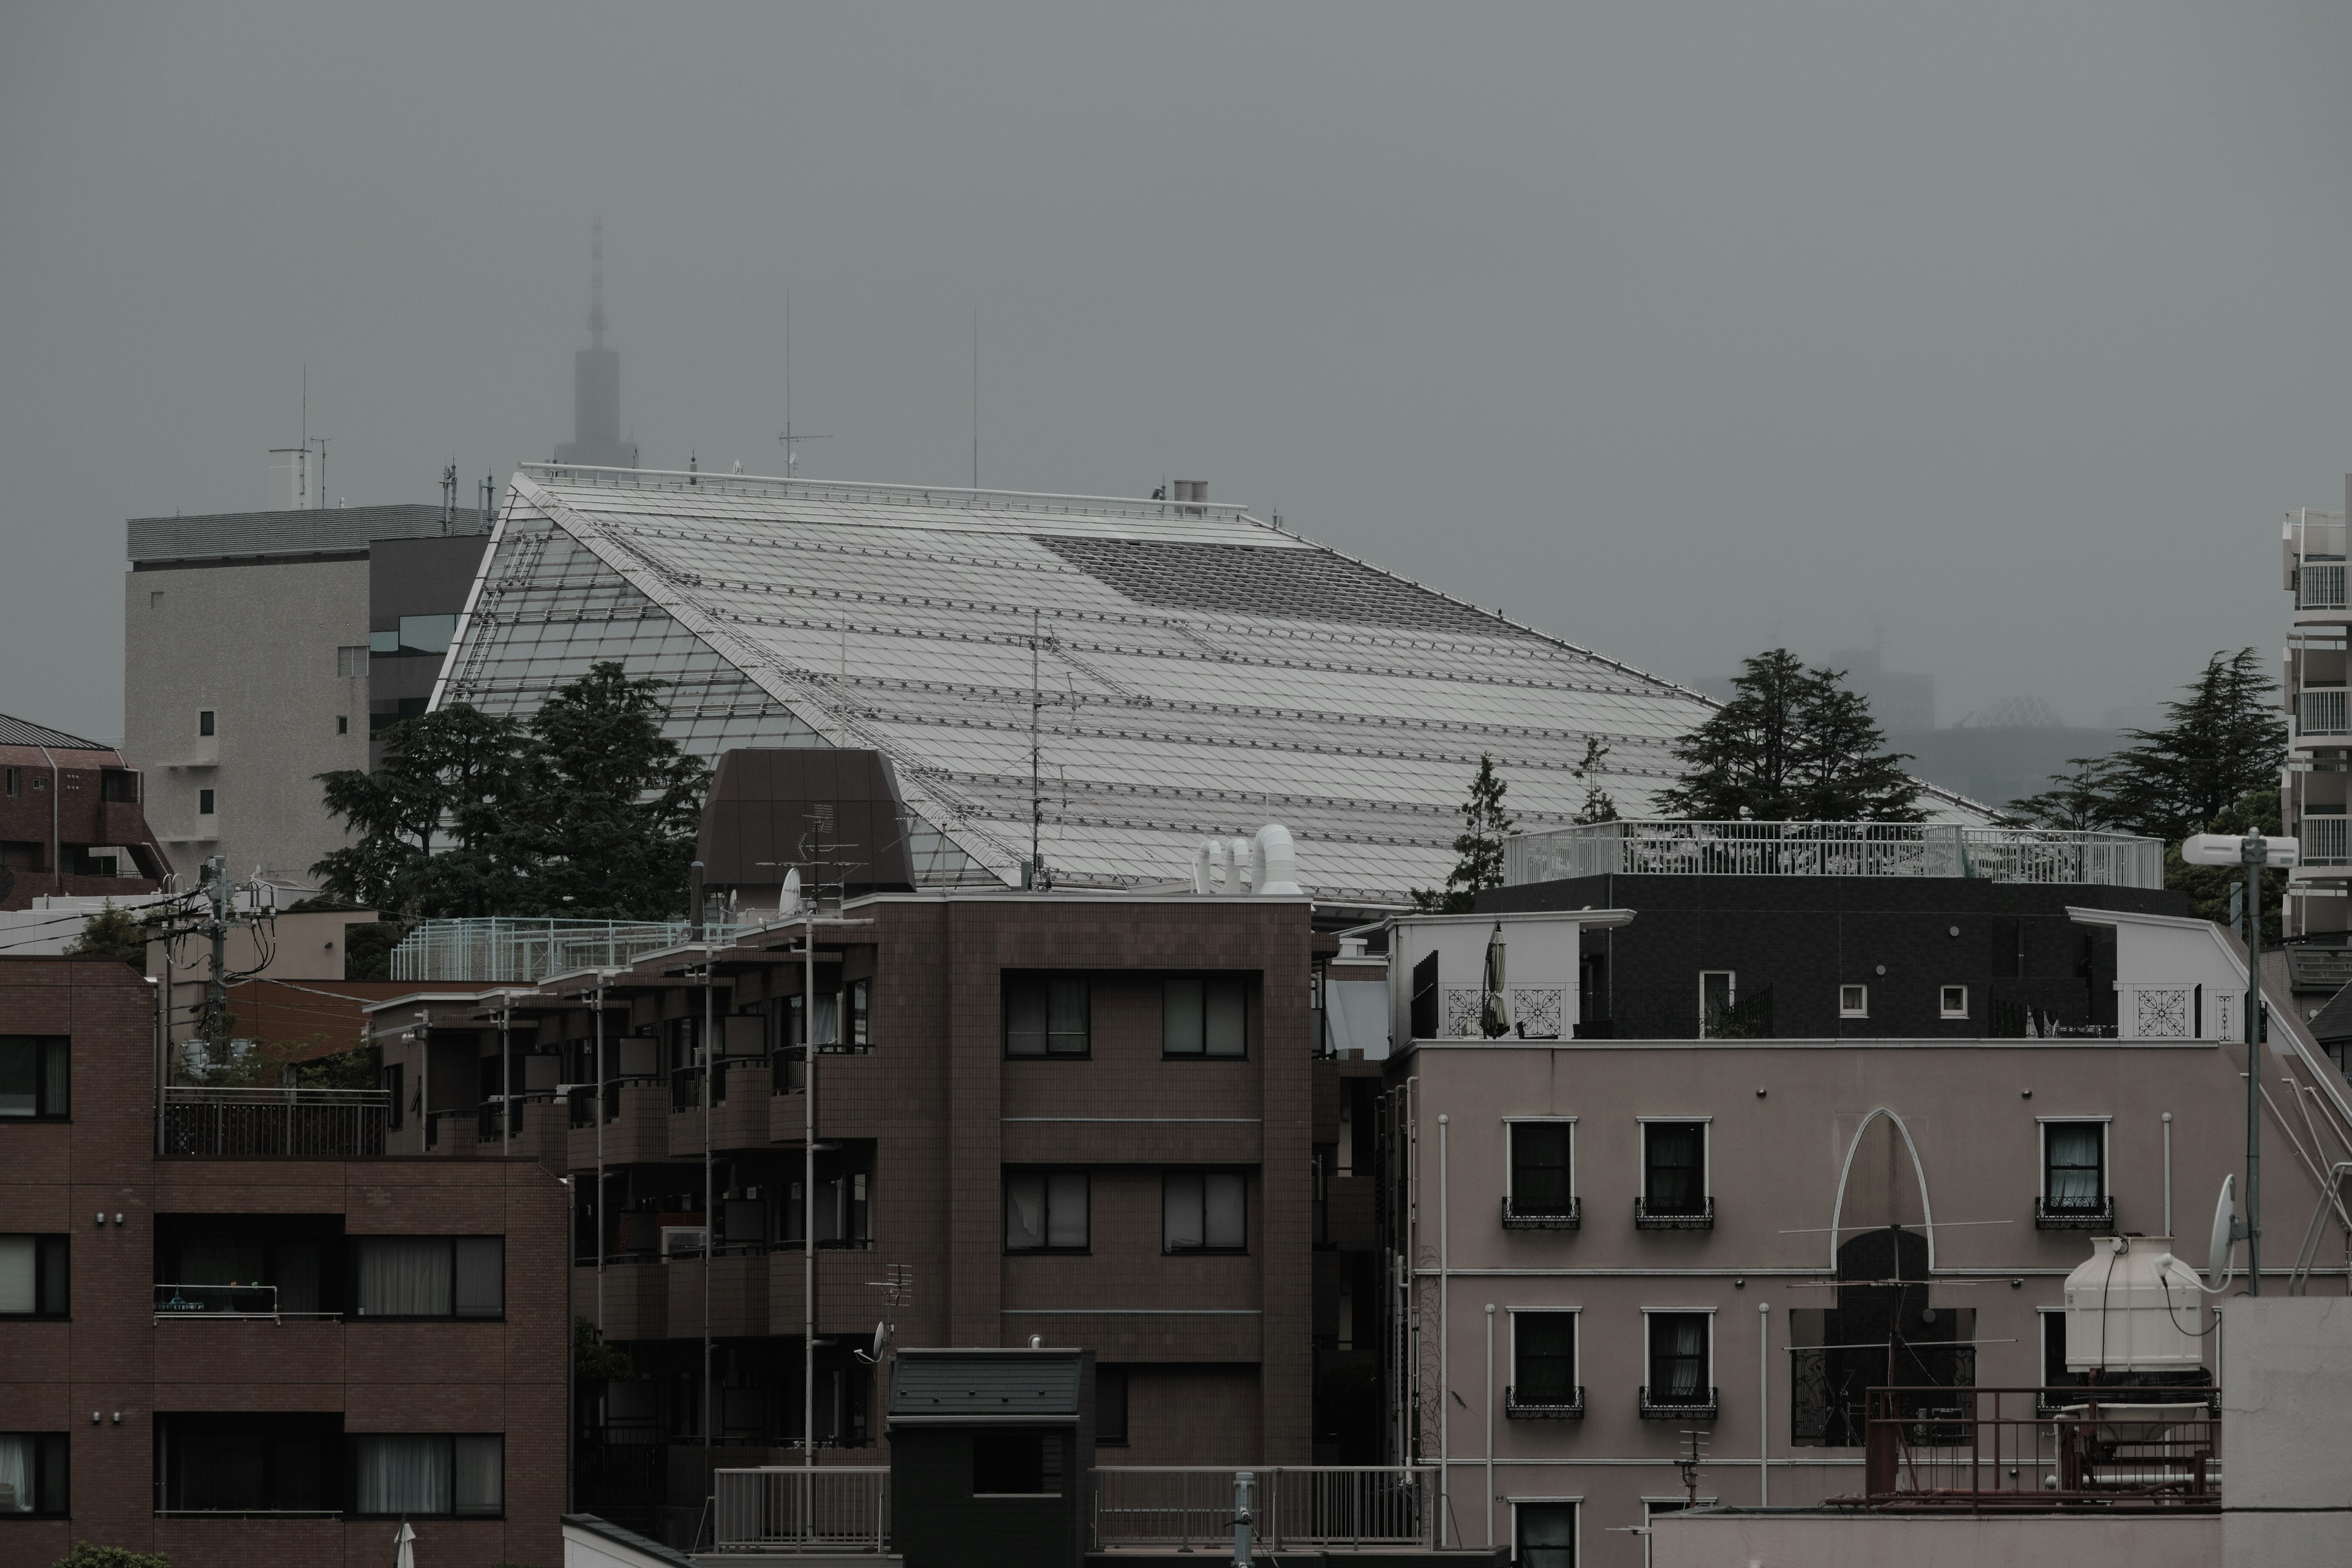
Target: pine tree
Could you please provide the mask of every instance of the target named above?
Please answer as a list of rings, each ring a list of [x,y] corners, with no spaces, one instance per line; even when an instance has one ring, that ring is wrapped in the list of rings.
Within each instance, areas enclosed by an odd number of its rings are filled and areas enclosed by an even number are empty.
[[[1448,874],[1444,890],[1414,889],[1415,908],[1428,911],[1466,914],[1474,909],[1475,892],[1503,885],[1505,841],[1516,824],[1503,806],[1507,787],[1496,773],[1491,754],[1483,753],[1463,808],[1464,831],[1453,841],[1458,862]]]
[[[106,957],[120,960],[141,973],[145,973],[149,936],[145,925],[131,911],[115,908],[110,899],[103,903],[101,910],[89,918],[76,940],[65,951],[68,956]]]
[[[1901,771],[1906,755],[1883,752],[1884,736],[1870,714],[1866,699],[1843,687],[1843,672],[1808,668],[1787,649],[1773,649],[1743,661],[1743,672],[1734,679],[1735,696],[1673,749],[1685,772],[1677,784],[1658,795],[1658,808],[1668,816],[1699,820],[1844,821],[1916,821],[1918,786]]]
[[[2275,787],[2287,742],[2287,722],[2272,700],[2277,689],[2250,647],[2226,658],[2217,651],[2184,698],[2167,703],[2169,722],[2160,730],[2126,731],[2136,743],[2112,757],[2113,824],[2123,830],[2173,842],[2207,827],[2253,791]]]
[[[2074,831],[2094,831],[2110,828],[2116,818],[2113,776],[2116,765],[2114,758],[2069,758],[2067,773],[2049,776],[2053,788],[2011,801],[2000,819],[2005,826],[2039,827]]]
[[[375,771],[344,770],[320,775],[327,812],[344,820],[356,841],[330,853],[310,868],[328,896],[361,908],[413,910],[423,916],[502,913],[517,891],[511,868],[501,864],[496,847],[507,805],[530,775],[526,731],[513,719],[484,713],[467,704],[455,704],[407,721],[390,731],[382,768]]]
[[[1584,754],[1579,764],[1571,771],[1572,776],[1586,784],[1584,797],[1572,821],[1580,826],[1618,820],[1619,815],[1613,797],[1601,787],[1593,776],[1612,749],[1601,744],[1597,737],[1588,735]]]

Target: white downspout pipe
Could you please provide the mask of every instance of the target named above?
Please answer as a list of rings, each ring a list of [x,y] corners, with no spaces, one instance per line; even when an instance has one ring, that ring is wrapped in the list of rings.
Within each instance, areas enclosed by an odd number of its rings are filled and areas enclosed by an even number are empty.
[[[1438,1115],[1440,1152],[1439,1168],[1440,1192],[1438,1222],[1440,1301],[1439,1305],[1440,1385],[1437,1393],[1440,1418],[1440,1443],[1441,1543],[1444,1523],[1452,1519],[1450,1498],[1450,1381],[1448,1205],[1448,1115]],[[1462,1545],[1457,1521],[1454,1526],[1455,1544]]]
[[[1485,1436],[1486,1543],[1491,1550],[1495,1545],[1495,1440],[1494,1430],[1495,1403],[1494,1351],[1495,1305],[1490,1302],[1485,1305],[1486,1343]]]
[[[1759,1301],[1759,1507],[1769,1507],[1769,1403],[1770,1358],[1769,1339],[1770,1307],[1769,1301]]]

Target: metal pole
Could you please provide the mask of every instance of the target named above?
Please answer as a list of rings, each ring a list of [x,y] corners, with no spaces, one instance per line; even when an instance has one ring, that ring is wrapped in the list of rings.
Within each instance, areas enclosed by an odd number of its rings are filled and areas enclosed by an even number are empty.
[[[1485,1305],[1486,1343],[1485,1429],[1486,1544],[1491,1549],[1495,1544],[1494,1511],[1495,1497],[1494,1390],[1494,1344],[1495,1306],[1491,1302]]]
[[[1234,1507],[1232,1568],[1253,1568],[1253,1528],[1255,1521],[1251,1505],[1254,1479],[1252,1471],[1244,1470],[1234,1473]]]
[[[813,1475],[814,1465],[814,1356],[816,1324],[815,1205],[814,1184],[816,1125],[815,1100],[814,984],[814,892],[812,889],[808,913],[804,920],[804,962],[802,1008],[804,1066],[803,1255],[803,1468]]]
[[[1040,614],[1034,608],[1031,644],[1032,659],[1031,731],[1031,813],[1032,816],[1031,854],[1024,887],[1034,888],[1037,885],[1042,819],[1042,799],[1040,779],[1040,716],[1042,704],[1039,659]]]
[[[1769,1507],[1769,1302],[1759,1302],[1759,1507]]]
[[[2241,853],[2245,865],[2245,887],[2240,908],[2240,933],[2244,945],[2247,976],[2242,1030],[2247,1047],[2246,1152],[2248,1197],[2247,1226],[2250,1294],[2259,1296],[2261,1289],[2260,1252],[2260,1169],[2258,1004],[2259,994],[2258,904],[2260,870],[2266,859],[2267,843],[2259,836],[2248,836]]]
[[[499,1034],[501,1055],[501,1099],[500,1118],[502,1155],[510,1156],[514,1113],[514,1102],[511,1089],[510,996],[509,993],[502,997],[499,1018]]]
[[[429,1086],[430,1079],[430,1008],[421,1007],[416,1011],[417,1024],[416,1037],[420,1048],[420,1066],[418,1103],[420,1121],[420,1151],[430,1152],[432,1142],[432,1129]]]
[[[606,1262],[606,1178],[604,1158],[604,1134],[606,1080],[604,1033],[604,989],[606,974],[599,970],[594,994],[594,1078],[593,1103],[596,1161],[595,1226],[596,1326],[601,1343],[605,1330],[604,1290]]]
[[[701,1075],[705,1191],[705,1239],[702,1271],[702,1370],[706,1485],[711,1487],[715,1504],[715,1474],[712,1468],[712,1448],[719,1415],[711,1384],[713,1352],[710,1315],[711,1276],[718,1237],[712,1149],[712,1083],[715,1057],[711,1039],[714,997],[712,952],[706,931],[702,931],[704,1013],[698,1040]],[[696,921],[700,928],[700,910],[698,904]],[[699,895],[700,876],[695,878]]]
[[[1440,1417],[1440,1480],[1441,1542],[1444,1519],[1451,1517],[1450,1498],[1450,1366],[1448,1246],[1449,1205],[1447,1196],[1448,1163],[1448,1117],[1442,1113],[1438,1118],[1440,1151],[1439,1253],[1440,1383],[1437,1397]],[[1458,1522],[1454,1525],[1455,1545],[1461,1545]]]
[[[2172,1113],[2166,1111],[2161,1116],[2163,1147],[2165,1236],[2168,1238],[2174,1237],[2172,1194]]]

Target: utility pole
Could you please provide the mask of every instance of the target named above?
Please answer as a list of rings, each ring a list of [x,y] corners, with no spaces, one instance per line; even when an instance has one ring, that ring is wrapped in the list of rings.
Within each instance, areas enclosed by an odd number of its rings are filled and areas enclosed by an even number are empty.
[[[1030,752],[1032,836],[1031,853],[1024,879],[1024,888],[1034,889],[1041,882],[1040,843],[1042,826],[1042,801],[1040,779],[1040,728],[1042,703],[1040,679],[1040,612],[1033,607],[1031,645],[1032,668]]]
[[[2258,1297],[2261,1292],[2260,1242],[2260,1062],[2259,944],[2261,930],[2259,908],[2260,876],[2269,858],[2264,837],[2250,834],[2242,842],[2241,852],[2244,879],[2239,911],[2240,932],[2245,953],[2248,986],[2244,1006],[2243,1032],[2247,1047],[2247,1232],[2250,1294]]]

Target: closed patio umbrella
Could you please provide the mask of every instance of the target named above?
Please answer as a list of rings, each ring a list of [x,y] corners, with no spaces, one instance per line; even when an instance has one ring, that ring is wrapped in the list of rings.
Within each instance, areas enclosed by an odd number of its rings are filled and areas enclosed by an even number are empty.
[[[1486,951],[1484,996],[1481,1013],[1481,1031],[1489,1039],[1511,1033],[1512,1022],[1505,992],[1507,965],[1507,945],[1502,938],[1501,925],[1496,921]]]
[[[395,1536],[395,1568],[415,1568],[415,1533],[408,1521],[404,1519]]]

